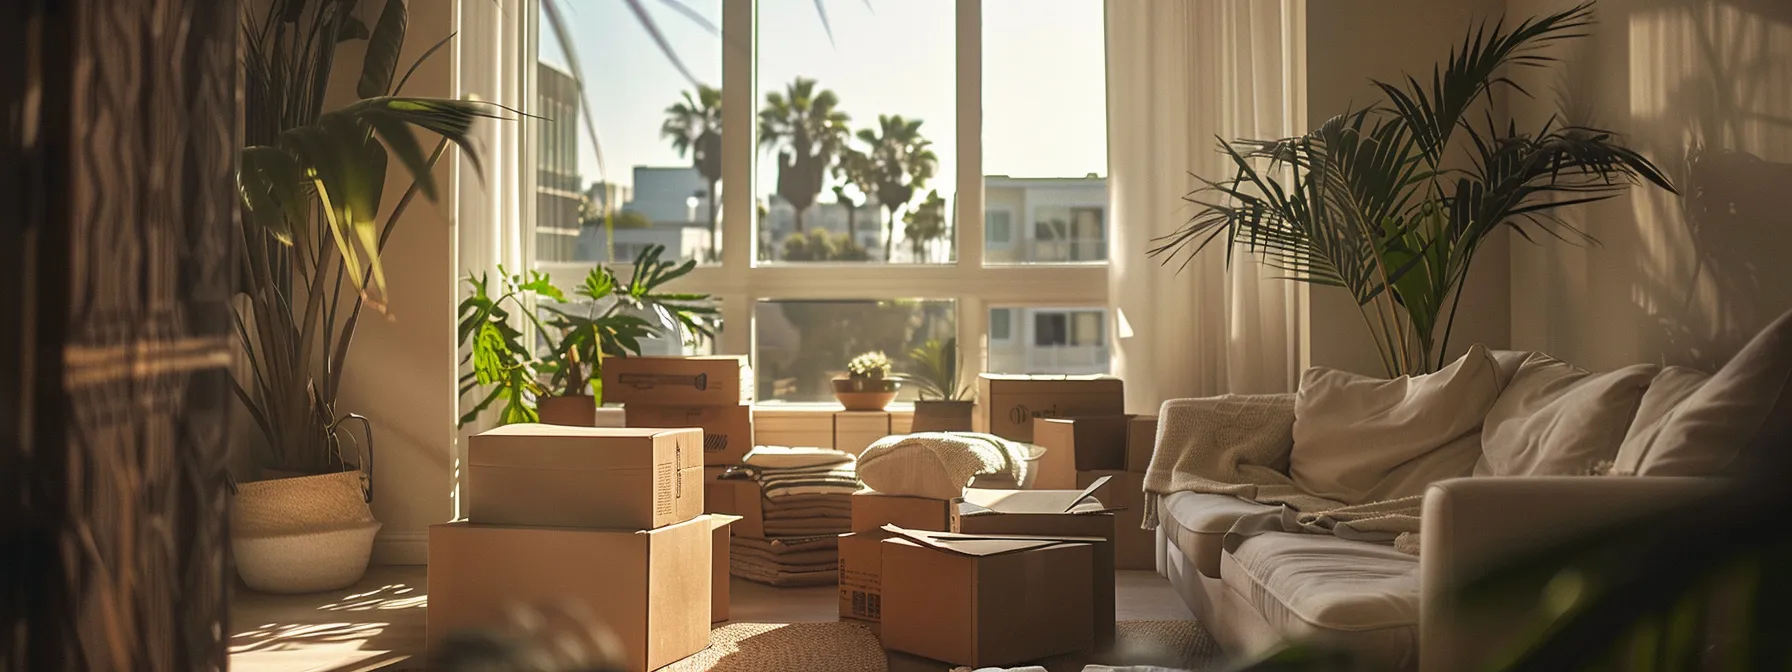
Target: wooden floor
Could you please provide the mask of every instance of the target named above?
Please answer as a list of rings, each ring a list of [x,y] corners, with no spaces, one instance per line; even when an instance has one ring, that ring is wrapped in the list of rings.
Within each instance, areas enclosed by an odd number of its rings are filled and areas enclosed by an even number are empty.
[[[418,669],[423,656],[426,617],[425,568],[420,566],[371,567],[362,581],[351,589],[315,595],[281,596],[255,593],[239,585],[232,607],[231,669],[240,672],[288,672],[359,671],[385,668]],[[731,615],[734,621],[779,623],[836,620],[837,594],[833,587],[783,589],[737,579],[732,584]],[[1165,579],[1149,571],[1120,571],[1117,576],[1117,615],[1119,620],[1176,620],[1193,618]]]

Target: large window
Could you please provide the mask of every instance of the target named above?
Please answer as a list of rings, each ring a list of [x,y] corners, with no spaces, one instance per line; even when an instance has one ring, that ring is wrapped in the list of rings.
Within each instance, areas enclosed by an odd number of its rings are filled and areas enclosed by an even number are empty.
[[[574,49],[555,42],[544,18],[537,33],[538,65],[528,71],[541,119],[533,124],[535,213],[524,225],[534,244],[534,263],[557,278],[582,276],[591,264],[623,259],[654,243],[702,264],[678,282],[681,290],[714,294],[726,325],[713,350],[754,356],[761,402],[831,401],[828,383],[856,353],[882,349],[904,367],[908,351],[928,341],[958,338],[968,372],[1089,373],[1108,371],[1107,311],[1106,304],[1107,222],[1105,65],[1102,0],[910,0],[874,3],[840,0],[697,0],[639,5],[690,74],[682,74],[623,0],[561,1]],[[583,73],[592,126],[587,129],[573,70]],[[602,172],[589,138],[601,138]]]

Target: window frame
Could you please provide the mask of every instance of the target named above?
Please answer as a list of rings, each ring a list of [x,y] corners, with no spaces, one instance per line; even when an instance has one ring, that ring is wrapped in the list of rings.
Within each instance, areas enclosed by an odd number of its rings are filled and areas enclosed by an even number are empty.
[[[758,149],[757,0],[722,0],[722,99],[724,127],[748,132],[723,132],[722,185],[749,185],[722,189],[722,251],[720,263],[700,265],[668,287],[681,291],[707,293],[719,301],[724,328],[713,348],[717,354],[756,355],[754,312],[759,301],[781,299],[881,300],[894,299],[952,299],[958,339],[965,358],[962,375],[967,383],[988,366],[987,314],[991,307],[1083,307],[1108,305],[1108,262],[1042,263],[986,263],[985,258],[982,81],[982,0],[955,0],[956,176],[954,207],[954,260],[941,264],[832,263],[785,263],[757,261],[758,225],[754,196],[760,189],[754,170]],[[535,262],[533,251],[535,221],[526,212],[519,223],[527,262],[565,287],[579,282],[593,262]],[[539,0],[528,0],[530,33],[528,57],[520,59],[532,94],[537,47]],[[536,143],[522,145],[523,191],[532,201],[536,185]],[[1011,213],[1011,239],[1021,222]],[[625,273],[627,264],[612,264]]]

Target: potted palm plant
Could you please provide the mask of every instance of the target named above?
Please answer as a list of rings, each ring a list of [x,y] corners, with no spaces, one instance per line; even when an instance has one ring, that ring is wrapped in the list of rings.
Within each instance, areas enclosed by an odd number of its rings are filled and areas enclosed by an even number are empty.
[[[380,524],[372,515],[373,430],[366,418],[340,408],[338,396],[358,320],[365,308],[377,308],[385,286],[379,253],[415,195],[437,198],[431,171],[451,141],[470,153],[469,128],[478,117],[500,118],[498,107],[467,101],[399,96],[404,80],[393,81],[405,35],[406,7],[402,0],[388,0],[371,31],[355,17],[357,2],[291,0],[270,4],[259,19],[244,19],[245,146],[239,170],[241,276],[234,320],[247,373],[233,387],[263,441],[259,478],[236,484],[229,513],[236,569],[251,589],[291,593],[337,589],[356,582],[364,571]],[[356,90],[361,99],[337,110],[323,113],[323,83],[330,79],[335,44],[366,39],[368,47]],[[381,209],[389,158],[394,154],[413,182],[400,200]],[[433,152],[425,153],[412,129],[421,128],[439,136]]]
[[[653,245],[638,254],[627,282],[606,266],[593,267],[570,299],[541,272],[502,276],[499,292],[492,292],[486,275],[466,279],[473,293],[461,305],[458,331],[461,346],[469,350],[463,361],[470,366],[460,381],[462,395],[484,388],[479,401],[459,419],[464,426],[496,403],[503,403],[498,423],[538,422],[584,426],[595,425],[596,409],[602,403],[601,368],[604,358],[640,354],[641,340],[675,332],[693,338],[713,338],[717,309],[708,303],[708,295],[665,292],[662,286],[692,271],[696,261],[662,261],[663,246]],[[525,346],[525,335],[510,319],[519,314],[546,344],[538,351]]]
[[[832,380],[835,396],[847,411],[881,411],[893,400],[900,388],[901,382],[891,374],[893,367],[891,360],[881,351],[870,351],[854,357],[848,364],[848,377]]]
[[[942,341],[930,340],[910,351],[909,359],[914,371],[904,378],[916,385],[918,398],[915,403],[911,432],[971,431],[974,406],[971,386],[959,384],[959,361],[955,338]]]
[[[1196,254],[1216,240],[1229,256],[1234,247],[1251,251],[1265,264],[1295,280],[1344,288],[1357,303],[1389,376],[1429,373],[1444,363],[1464,281],[1480,245],[1503,226],[1530,240],[1543,233],[1566,241],[1596,241],[1558,216],[1564,208],[1615,197],[1640,180],[1672,192],[1676,189],[1654,164],[1606,130],[1566,124],[1554,117],[1530,130],[1475,111],[1497,88],[1529,96],[1512,77],[1526,68],[1546,67],[1558,60],[1538,50],[1546,44],[1583,36],[1592,19],[1591,2],[1519,24],[1477,27],[1429,78],[1377,84],[1384,101],[1337,115],[1305,135],[1281,139],[1220,141],[1219,148],[1234,168],[1229,178],[1199,178],[1205,184],[1185,198],[1195,206],[1195,216],[1179,230],[1157,241],[1152,255]]]

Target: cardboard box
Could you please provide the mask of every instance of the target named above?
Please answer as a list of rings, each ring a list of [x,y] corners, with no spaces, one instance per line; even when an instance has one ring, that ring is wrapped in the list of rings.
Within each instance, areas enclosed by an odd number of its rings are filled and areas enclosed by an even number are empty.
[[[746,479],[718,479],[706,476],[704,487],[705,512],[709,513],[730,515],[740,517],[732,526],[734,534],[745,537],[765,538],[761,490],[757,482]]]
[[[604,401],[631,404],[683,406],[694,405],[727,406],[750,404],[753,399],[753,374],[746,357],[739,356],[715,356],[711,357],[614,357],[604,359],[602,369]]]
[[[860,490],[851,497],[851,532],[875,531],[890,523],[908,529],[935,531],[948,531],[957,500],[947,500],[885,494],[870,490]]]
[[[1094,588],[1093,615],[1097,647],[1105,649],[1113,643],[1115,634],[1115,518],[1113,510],[1093,495],[1108,482],[1101,478],[1082,490],[993,490],[968,488],[952,520],[951,531],[959,533],[1005,535],[1071,536],[1101,539],[1094,546],[1092,581]]]
[[[1133,416],[1128,426],[1125,470],[1142,473],[1147,472],[1155,447],[1158,420],[1157,416]],[[1114,467],[1093,467],[1092,469],[1109,469]]]
[[[651,530],[626,531],[449,523],[431,526],[429,533],[427,641],[432,651],[448,633],[470,629],[509,628],[512,608],[536,608],[558,616],[552,622],[566,622],[584,612],[615,633],[625,653],[628,671],[641,672],[656,669],[698,652],[708,645],[710,620],[712,521],[702,517]]]
[[[982,373],[977,382],[977,407],[973,417],[975,431],[993,434],[1013,440],[1029,442],[1033,440],[1032,421],[1036,418],[1051,417],[1107,416],[1124,414],[1123,384],[1119,379],[1105,376],[1017,376]]]
[[[886,648],[971,667],[1009,666],[1050,656],[1086,650],[1096,646],[1091,600],[1096,599],[1092,585],[1093,540],[1088,538],[1024,538],[901,530],[893,526],[884,529],[894,536],[882,542],[882,640]]]
[[[856,455],[862,453],[871,443],[894,433],[894,425],[893,414],[883,411],[840,411],[832,414],[833,448]]]
[[[1076,489],[1076,472],[1099,470],[1118,470],[1126,468],[1130,416],[1089,416],[1073,418],[1041,418],[1034,421],[1033,444],[1046,448],[1047,452],[1034,464],[1039,472],[1033,484],[1038,489]]]
[[[837,542],[838,563],[839,617],[876,623],[881,621],[882,578],[881,542],[891,536],[879,528],[868,531],[848,533],[840,536]]]
[[[469,438],[466,502],[470,523],[626,529],[648,529],[690,520],[703,512],[701,429],[592,428],[518,423],[487,431]]]
[[[1122,570],[1156,570],[1155,536],[1153,531],[1141,528],[1145,495],[1143,491],[1144,474],[1135,472],[1105,470],[1078,473],[1078,486],[1087,488],[1103,477],[1109,478],[1104,487],[1094,494],[1114,512],[1115,541],[1115,568]]]
[[[674,428],[693,427],[703,430],[703,459],[705,465],[738,465],[754,444],[751,407],[748,403],[725,406],[666,406],[632,403],[625,406],[625,422],[628,427]]]
[[[730,571],[731,547],[731,523],[740,520],[738,516],[712,514],[705,517],[711,521],[712,538],[711,543],[711,623],[719,623],[729,620],[731,594]]]

